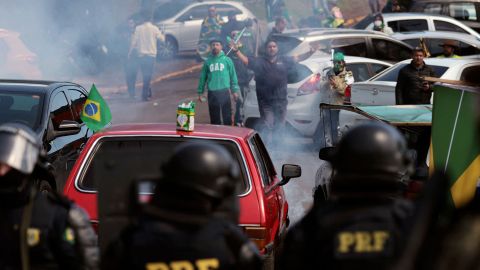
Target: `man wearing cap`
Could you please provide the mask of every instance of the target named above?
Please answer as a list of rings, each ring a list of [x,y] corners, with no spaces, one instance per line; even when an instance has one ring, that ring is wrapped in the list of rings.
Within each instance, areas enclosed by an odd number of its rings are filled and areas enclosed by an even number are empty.
[[[211,54],[204,63],[201,73],[197,91],[201,102],[206,98],[203,97],[205,85],[207,86],[208,94],[208,100],[210,119],[211,124],[222,125],[232,125],[232,112],[230,96],[231,90],[236,101],[238,97],[239,89],[236,72],[232,60],[222,52],[222,42],[218,39],[213,39],[210,43],[211,49]]]
[[[443,48],[443,54],[436,57],[439,58],[461,58],[461,57],[455,54],[455,49],[458,49],[458,42],[457,42],[453,40],[446,40],[441,44],[438,45]]]

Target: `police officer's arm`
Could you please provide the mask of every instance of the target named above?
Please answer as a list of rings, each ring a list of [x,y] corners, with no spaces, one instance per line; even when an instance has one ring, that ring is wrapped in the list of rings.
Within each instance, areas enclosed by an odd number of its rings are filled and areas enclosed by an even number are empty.
[[[403,91],[405,86],[404,85],[404,81],[406,78],[404,75],[403,70],[402,68],[399,72],[397,80],[397,85],[396,83],[395,91],[396,105],[400,105],[404,103],[403,98]]]
[[[204,92],[205,85],[208,75],[208,66],[206,61],[205,61],[202,68],[198,85],[197,90],[197,91],[199,98],[200,99]]]

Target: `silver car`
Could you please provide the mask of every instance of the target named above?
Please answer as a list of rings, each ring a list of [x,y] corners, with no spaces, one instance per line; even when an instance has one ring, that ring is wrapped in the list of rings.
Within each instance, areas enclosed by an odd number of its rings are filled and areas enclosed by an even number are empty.
[[[326,74],[331,68],[332,62],[330,56],[322,56],[318,57],[313,57],[301,62],[296,65],[296,75],[290,76],[287,91],[287,96],[288,102],[286,119],[288,124],[301,135],[309,137],[313,136],[320,120],[320,114],[319,105],[322,101],[325,102],[322,90],[328,84]],[[355,81],[364,81],[383,70],[391,66],[388,62],[359,57],[346,56],[347,69],[352,71]],[[259,124],[260,114],[259,112],[254,80],[252,80],[244,102],[244,113],[245,125],[248,127],[255,127]]]
[[[425,31],[442,31],[455,32],[473,35],[480,38],[480,34],[465,24],[451,17],[441,15],[437,15],[420,13],[384,13],[382,15],[384,19],[384,23],[390,27],[395,32]],[[373,24],[374,16],[367,16],[353,27],[356,29],[362,29],[373,30]]]
[[[254,19],[255,17],[242,3],[230,1],[205,1],[195,2],[183,0],[175,0],[163,4],[156,8],[154,12],[154,17],[155,23],[165,35],[166,39],[165,43],[159,49],[158,56],[166,58],[174,56],[179,52],[188,51],[194,51],[197,47],[199,39],[202,21],[208,16],[208,7],[212,5],[216,7],[217,14],[219,14],[226,23],[228,21],[227,14],[232,11],[236,13],[237,20],[242,21],[249,18]]]

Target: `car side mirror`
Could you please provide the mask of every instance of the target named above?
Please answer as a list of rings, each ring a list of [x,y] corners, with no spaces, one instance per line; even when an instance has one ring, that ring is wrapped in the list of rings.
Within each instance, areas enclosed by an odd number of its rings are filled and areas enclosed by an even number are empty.
[[[331,162],[333,159],[335,154],[336,148],[334,147],[323,147],[325,148],[321,148],[319,152],[319,159]]]
[[[293,178],[297,178],[301,176],[302,175],[302,171],[300,166],[299,165],[289,164],[284,164],[282,167],[282,180],[278,183],[280,184],[277,185],[282,186],[286,184]]]
[[[78,122],[70,120],[63,120],[60,124],[54,131],[54,135],[55,139],[57,137],[71,135],[77,134],[80,132],[81,128],[81,124],[78,123]]]

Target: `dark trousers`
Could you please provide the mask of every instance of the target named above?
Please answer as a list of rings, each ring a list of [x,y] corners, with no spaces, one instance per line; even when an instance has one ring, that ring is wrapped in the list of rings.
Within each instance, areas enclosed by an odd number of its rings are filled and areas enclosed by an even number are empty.
[[[208,91],[208,100],[210,120],[211,124],[221,125],[223,121],[223,125],[232,125],[232,111],[230,95],[230,91],[228,89],[224,90]]]
[[[153,72],[154,65],[155,61],[155,57],[145,56],[131,56],[127,63],[127,86],[130,96],[135,96],[135,88],[137,73],[140,67],[143,79],[142,96],[143,100],[144,99],[151,97],[151,93],[150,84]]]
[[[245,97],[245,92],[248,87],[248,85],[240,85],[240,95],[236,102],[236,106],[234,118],[234,122],[237,126],[237,124],[242,124],[243,120],[243,104]]]
[[[283,138],[286,121],[287,105],[287,100],[278,100],[267,103],[259,102],[259,106],[260,116],[264,124],[263,132],[264,136],[264,140],[267,145],[272,145],[276,142],[280,142]],[[272,136],[275,132],[275,137]]]

